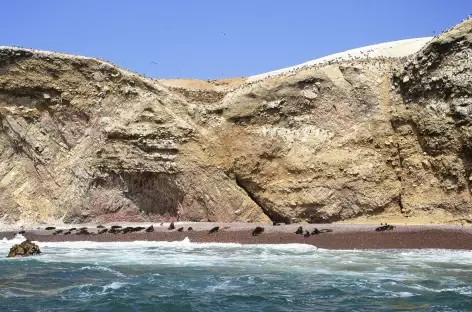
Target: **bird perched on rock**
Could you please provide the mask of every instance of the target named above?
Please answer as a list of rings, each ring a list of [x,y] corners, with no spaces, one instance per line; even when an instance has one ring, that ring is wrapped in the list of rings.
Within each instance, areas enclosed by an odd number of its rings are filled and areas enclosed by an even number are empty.
[[[184,228],[182,227],[181,227],[177,229],[178,232],[182,232]]]
[[[209,235],[210,234],[217,232],[218,232],[219,228],[219,226],[217,226],[213,228],[209,231]]]
[[[296,230],[295,234],[303,234],[303,230],[302,226],[298,226],[300,227]]]
[[[171,230],[175,229],[175,227],[174,222],[171,222],[169,228],[167,229]]]
[[[146,232],[150,233],[148,232],[154,232],[154,228],[153,225],[149,226],[145,231]]]
[[[252,233],[252,236],[258,236],[258,235],[263,233],[264,232],[264,228],[263,227],[259,227],[259,226],[255,228]]]

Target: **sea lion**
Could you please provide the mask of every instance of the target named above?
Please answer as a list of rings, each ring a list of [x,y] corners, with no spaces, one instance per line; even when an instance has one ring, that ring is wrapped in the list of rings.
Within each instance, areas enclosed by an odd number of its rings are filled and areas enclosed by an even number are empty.
[[[87,227],[83,227],[78,229],[80,230],[79,231],[89,230],[88,229]]]
[[[275,221],[273,221],[273,226],[280,226],[280,223],[278,223]]]
[[[175,227],[174,222],[171,222],[169,228],[167,229],[171,230],[175,229]]]
[[[182,232],[184,228],[183,227],[180,227],[180,229],[179,227],[177,231],[179,232]]]
[[[127,227],[121,230],[122,234],[126,234],[131,232],[133,231],[133,227]]]
[[[23,231],[19,231],[18,234],[22,235],[26,233],[26,231],[22,230]]]
[[[97,229],[101,229],[106,228],[102,225],[98,225],[97,228]]]
[[[143,227],[134,227],[132,232],[140,232],[141,231],[146,229]]]
[[[316,228],[315,227],[311,234],[312,235],[317,235],[321,232]]]
[[[86,228],[82,229],[79,229],[81,230],[77,231],[76,235],[88,235],[90,234]]]
[[[53,230],[56,228],[54,227],[46,227],[45,230]]]
[[[333,230],[331,229],[322,229],[318,232],[323,233],[333,232]]]
[[[255,228],[252,233],[252,236],[258,236],[258,235],[263,233],[264,232],[264,228],[263,227],[259,227],[259,226]]]
[[[193,229],[194,228],[190,227],[189,226],[188,231],[193,231]]]
[[[303,230],[302,226],[299,226],[295,233],[296,234],[303,234]]]
[[[72,233],[69,231],[62,233],[65,235],[69,235]]]
[[[110,227],[112,228],[110,229],[120,229],[123,227],[118,225],[114,225]]]
[[[381,232],[382,231],[389,231],[394,229],[394,226],[386,224],[384,225],[376,228],[375,231]]]
[[[153,225],[149,226],[145,231],[146,232],[150,233],[148,232],[154,232],[154,228]]]
[[[107,233],[108,230],[105,228],[100,230],[99,229],[98,234],[102,234]]]
[[[218,232],[219,228],[219,226],[217,226],[213,228],[209,231],[209,235],[210,234],[217,232]]]
[[[69,229],[69,231],[73,231],[77,229],[76,228],[73,228]]]
[[[116,228],[110,228],[112,229],[108,230],[108,233],[112,234],[116,234],[119,233],[120,230]]]
[[[305,229],[304,237],[309,237],[310,236],[310,232],[306,230]]]
[[[61,229],[57,230],[52,234],[55,235],[60,234],[64,231]]]

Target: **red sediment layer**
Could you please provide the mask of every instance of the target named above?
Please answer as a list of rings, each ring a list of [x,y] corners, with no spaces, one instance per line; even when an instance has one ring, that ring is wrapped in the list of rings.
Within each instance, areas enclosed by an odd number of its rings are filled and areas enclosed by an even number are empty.
[[[452,230],[429,230],[409,231],[367,232],[363,231],[357,232],[323,233],[323,234],[306,237],[292,233],[280,232],[264,233],[258,236],[252,236],[252,231],[243,230],[239,231],[221,231],[211,234],[206,231],[178,232],[164,232],[117,234],[85,235],[56,235],[29,233],[24,235],[27,239],[35,241],[46,242],[86,241],[107,242],[138,241],[180,241],[187,237],[191,242],[200,243],[208,242],[254,244],[284,244],[295,243],[308,244],[327,249],[423,249],[427,248],[448,249],[459,249],[472,250],[472,232]],[[15,234],[11,232],[3,232],[0,237],[12,238]]]

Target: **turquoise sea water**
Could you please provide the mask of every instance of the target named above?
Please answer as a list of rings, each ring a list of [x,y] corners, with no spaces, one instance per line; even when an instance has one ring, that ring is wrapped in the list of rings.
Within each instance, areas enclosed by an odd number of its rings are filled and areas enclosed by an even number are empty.
[[[472,252],[435,250],[411,251],[328,251],[305,245],[249,245],[227,244],[195,244],[185,241],[176,243],[156,242],[110,243],[75,242],[71,243],[40,243],[43,255],[32,258],[14,259],[0,258],[0,311],[472,311]],[[0,256],[6,255],[14,241],[2,240],[0,244]]]

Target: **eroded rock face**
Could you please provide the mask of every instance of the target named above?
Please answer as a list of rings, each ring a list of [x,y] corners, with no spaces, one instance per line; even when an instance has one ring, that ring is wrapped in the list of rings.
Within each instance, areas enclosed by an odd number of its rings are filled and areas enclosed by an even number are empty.
[[[41,252],[38,245],[35,244],[28,240],[24,240],[21,244],[16,244],[12,246],[9,253],[7,257],[23,257],[37,255],[41,254]]]
[[[471,208],[470,185],[472,180],[470,107],[472,24],[470,20],[435,38],[416,54],[408,58],[372,58],[330,62],[249,83],[242,79],[209,82],[177,80],[150,80],[119,69],[99,60],[51,53],[7,48],[0,49],[0,119],[2,126],[0,137],[0,191],[3,199],[0,203],[0,217],[9,221],[37,222],[63,218],[66,222],[97,221],[149,221],[158,220],[288,222],[333,222],[368,216],[430,217],[441,220],[470,219]]]

